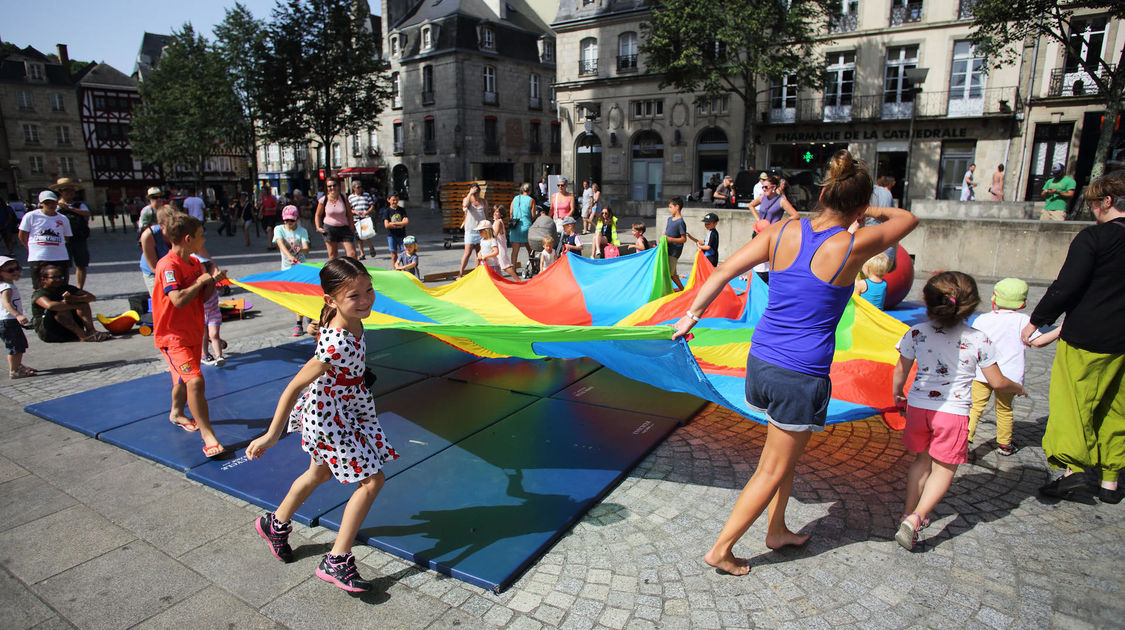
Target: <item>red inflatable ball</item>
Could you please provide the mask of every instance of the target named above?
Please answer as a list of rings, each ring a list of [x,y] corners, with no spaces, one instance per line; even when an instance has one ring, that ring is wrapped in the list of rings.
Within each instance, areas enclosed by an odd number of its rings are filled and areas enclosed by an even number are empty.
[[[902,246],[898,244],[896,252],[894,270],[883,277],[887,284],[887,290],[884,305],[884,310],[888,310],[896,306],[904,300],[911,290],[914,279],[914,264],[908,253]]]

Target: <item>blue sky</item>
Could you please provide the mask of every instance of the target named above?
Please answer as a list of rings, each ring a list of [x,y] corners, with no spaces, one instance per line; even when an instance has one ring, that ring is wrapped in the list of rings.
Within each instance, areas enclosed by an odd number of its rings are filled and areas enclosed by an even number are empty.
[[[166,34],[188,22],[210,38],[213,26],[224,18],[226,8],[234,5],[234,0],[225,1],[205,0],[192,2],[165,0],[0,0],[0,39],[23,47],[29,45],[45,53],[54,52],[57,43],[67,44],[71,59],[103,61],[129,75],[132,70],[144,31]],[[278,0],[241,0],[257,18],[269,18]],[[377,13],[381,3],[373,0],[370,5]]]

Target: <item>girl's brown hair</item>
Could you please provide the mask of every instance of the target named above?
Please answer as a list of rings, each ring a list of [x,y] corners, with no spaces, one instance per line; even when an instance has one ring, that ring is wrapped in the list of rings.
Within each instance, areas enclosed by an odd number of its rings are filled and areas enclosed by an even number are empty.
[[[493,212],[496,213],[498,212],[502,220],[507,221],[507,212],[506,214],[507,207],[501,204],[494,204],[493,208]]]
[[[824,208],[846,216],[855,214],[869,204],[873,188],[873,179],[868,166],[862,161],[857,159],[845,148],[834,154],[829,163],[827,172],[821,183],[823,187],[820,200]]]
[[[322,268],[319,275],[322,290],[325,295],[334,295],[341,286],[357,277],[364,276],[371,278],[368,270],[355,258],[344,256],[329,260]],[[336,313],[336,309],[326,304],[322,307],[319,323],[321,328],[326,327]]]
[[[923,296],[928,318],[944,328],[952,327],[968,318],[975,310],[980,302],[977,285],[974,279],[966,273],[954,271],[936,273],[926,284],[923,289]]]

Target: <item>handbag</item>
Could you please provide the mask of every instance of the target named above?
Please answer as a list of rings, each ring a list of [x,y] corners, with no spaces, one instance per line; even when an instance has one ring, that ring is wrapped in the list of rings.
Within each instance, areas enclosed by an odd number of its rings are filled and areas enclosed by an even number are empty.
[[[357,233],[360,240],[369,240],[375,237],[376,234],[374,224],[371,217],[367,217],[357,222],[356,225]]]

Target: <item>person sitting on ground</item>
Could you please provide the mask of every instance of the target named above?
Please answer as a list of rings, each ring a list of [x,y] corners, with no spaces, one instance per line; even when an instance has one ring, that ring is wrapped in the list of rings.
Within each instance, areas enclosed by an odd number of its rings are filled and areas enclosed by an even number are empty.
[[[635,241],[627,246],[637,252],[646,250],[651,246],[648,240],[645,236],[646,227],[643,222],[637,222],[632,225],[632,234]]]
[[[889,272],[891,261],[884,251],[866,261],[862,267],[862,271],[865,277],[856,280],[855,287],[855,292],[880,310],[884,310],[887,288],[887,284],[883,277]]]
[[[108,333],[96,331],[94,327],[94,318],[89,304],[97,299],[93,294],[66,283],[65,269],[59,264],[47,263],[39,267],[41,287],[32,294],[32,324],[40,339],[49,343],[55,343],[79,340],[87,342],[100,342],[110,338]]]
[[[610,207],[606,206],[596,216],[595,234],[594,239],[595,253],[594,258],[600,258],[604,257],[604,248],[608,245],[612,244],[616,247],[620,247],[620,241],[617,229],[617,218]]]

